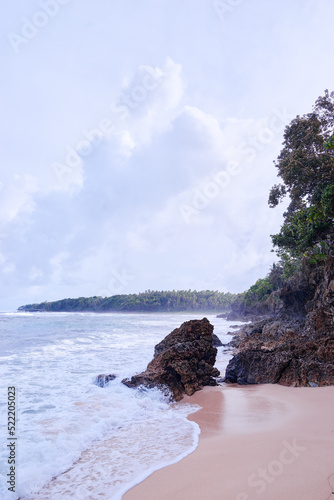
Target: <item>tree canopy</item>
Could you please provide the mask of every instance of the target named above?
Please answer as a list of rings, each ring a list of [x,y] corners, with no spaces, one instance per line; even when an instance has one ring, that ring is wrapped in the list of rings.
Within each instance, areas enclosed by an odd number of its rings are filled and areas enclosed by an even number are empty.
[[[232,304],[232,309],[243,314],[257,313],[261,310],[265,312],[266,302],[269,310],[272,305],[268,302],[279,301],[279,295],[274,293],[282,288],[290,278],[298,276],[304,264],[311,265],[322,265],[333,251],[334,237],[334,92],[327,91],[315,101],[312,112],[305,115],[296,117],[285,129],[283,147],[275,163],[281,183],[273,186],[270,192],[268,202],[270,207],[276,207],[284,197],[289,196],[289,205],[283,216],[284,220],[279,233],[271,236],[274,247],[280,258],[279,262],[273,265],[266,277],[259,280],[244,293],[238,295]]]
[[[193,291],[189,290],[175,291],[153,291],[149,290],[145,292],[137,294],[128,294],[116,295],[109,297],[91,297],[69,298],[51,302],[45,302],[37,304],[30,304],[19,307],[19,311],[46,311],[55,312],[66,311],[77,312],[81,311],[104,312],[154,312],[199,311],[220,311],[229,310],[231,303],[235,297],[233,294],[207,290],[203,291]]]
[[[278,176],[283,180],[281,184],[274,185],[270,192],[269,199],[269,207],[275,207],[287,194],[291,200],[287,210],[284,214],[284,222],[279,233],[271,237],[278,254],[282,256],[286,252],[292,256],[299,257],[309,248],[321,241],[333,237],[334,201],[334,93],[326,90],[324,96],[320,96],[315,102],[312,112],[302,116],[298,116],[285,128],[283,148],[275,164],[278,170]]]

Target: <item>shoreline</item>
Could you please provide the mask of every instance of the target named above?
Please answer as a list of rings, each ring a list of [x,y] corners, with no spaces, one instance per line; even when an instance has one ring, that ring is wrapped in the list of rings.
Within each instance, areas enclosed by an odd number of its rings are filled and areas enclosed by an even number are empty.
[[[122,500],[198,500],[283,500],[328,500],[334,497],[334,430],[334,386],[314,388],[310,387],[295,388],[269,384],[241,386],[232,384],[216,387],[206,387],[190,397],[185,396],[180,405],[187,403],[200,405],[202,409],[188,416],[188,420],[196,422],[200,426],[201,432],[197,449],[175,464],[159,469],[142,482],[133,487],[123,495]]]

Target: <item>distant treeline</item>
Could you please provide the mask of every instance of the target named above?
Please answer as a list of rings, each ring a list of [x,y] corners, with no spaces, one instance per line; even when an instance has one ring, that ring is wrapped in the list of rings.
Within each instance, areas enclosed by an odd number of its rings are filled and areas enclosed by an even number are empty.
[[[37,304],[30,304],[19,307],[19,311],[63,312],[112,312],[165,312],[198,311],[227,311],[231,309],[231,303],[236,299],[234,294],[208,290],[204,291],[153,291],[149,290],[138,294],[116,295],[109,297],[100,297],[96,296],[87,298],[83,297],[77,298],[69,298],[51,302],[45,302]]]

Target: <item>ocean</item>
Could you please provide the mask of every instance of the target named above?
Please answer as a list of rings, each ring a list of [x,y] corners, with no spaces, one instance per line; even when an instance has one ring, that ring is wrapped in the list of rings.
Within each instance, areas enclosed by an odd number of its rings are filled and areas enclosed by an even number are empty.
[[[212,314],[188,313],[161,313],[139,314],[105,313],[0,313],[0,374],[1,378],[0,399],[1,430],[0,475],[1,479],[0,496],[2,500],[96,499],[119,500],[127,490],[161,467],[178,461],[193,451],[197,446],[200,430],[197,424],[185,418],[200,408],[196,405],[172,403],[158,390],[129,389],[122,384],[121,380],[145,369],[153,356],[154,346],[175,328],[187,320],[207,317],[214,326],[214,331],[224,344],[232,338],[228,334],[230,323]],[[15,388],[16,421],[13,436],[8,435],[8,387]],[[216,366],[223,372],[231,355],[219,347]],[[117,378],[101,389],[94,380],[98,374],[115,374]],[[8,490],[11,478],[15,484],[15,492]],[[15,459],[12,471],[8,462]]]

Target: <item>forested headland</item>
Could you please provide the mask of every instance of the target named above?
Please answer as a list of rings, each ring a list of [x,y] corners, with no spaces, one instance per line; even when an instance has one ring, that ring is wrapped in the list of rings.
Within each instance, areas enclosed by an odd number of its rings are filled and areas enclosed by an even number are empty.
[[[231,309],[231,303],[237,298],[234,294],[208,290],[204,291],[153,291],[149,290],[142,293],[136,294],[130,294],[116,295],[108,297],[100,297],[96,296],[87,298],[83,297],[77,298],[69,298],[51,302],[45,302],[37,304],[31,304],[19,307],[18,311],[63,312],[153,312],[211,311],[216,312],[227,311]]]

